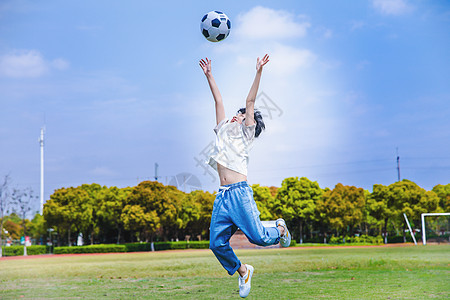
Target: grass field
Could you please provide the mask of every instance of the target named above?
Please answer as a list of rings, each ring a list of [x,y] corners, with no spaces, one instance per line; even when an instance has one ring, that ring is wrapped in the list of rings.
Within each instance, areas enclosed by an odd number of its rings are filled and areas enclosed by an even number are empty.
[[[242,261],[253,265],[255,269],[251,292],[248,299],[404,299],[450,299],[450,246],[427,245],[402,247],[327,248],[311,249],[300,248],[249,250],[235,251]],[[32,298],[37,299],[59,298],[70,299],[97,299],[101,298],[114,299],[239,299],[236,274],[230,278],[209,250],[187,250],[143,253],[38,257],[34,258],[0,260],[0,299]]]

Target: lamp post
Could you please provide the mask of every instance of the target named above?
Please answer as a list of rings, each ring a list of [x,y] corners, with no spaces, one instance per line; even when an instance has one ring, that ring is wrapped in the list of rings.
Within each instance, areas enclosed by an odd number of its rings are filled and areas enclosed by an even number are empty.
[[[53,228],[49,228],[48,230],[49,234],[49,238],[50,242],[46,244],[49,246],[49,254],[53,253],[52,252],[51,250],[52,250],[53,243],[52,238],[52,233],[54,230]]]

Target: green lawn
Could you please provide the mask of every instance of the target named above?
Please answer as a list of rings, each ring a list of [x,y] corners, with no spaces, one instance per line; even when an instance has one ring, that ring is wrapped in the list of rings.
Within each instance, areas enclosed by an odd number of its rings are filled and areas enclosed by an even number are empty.
[[[448,299],[450,295],[450,246],[428,246],[347,248],[306,249],[302,248],[251,250],[236,251],[241,260],[254,266],[255,270],[249,299],[431,299]],[[51,298],[118,299],[238,299],[237,275],[229,277],[209,250],[188,250],[140,253],[109,254],[105,255],[60,257],[56,256],[40,257],[16,260],[0,260],[0,299],[32,298],[37,299]]]

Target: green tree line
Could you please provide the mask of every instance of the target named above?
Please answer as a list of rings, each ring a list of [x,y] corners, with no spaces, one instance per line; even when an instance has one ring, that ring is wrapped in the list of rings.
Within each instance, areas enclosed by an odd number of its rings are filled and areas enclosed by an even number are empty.
[[[73,245],[81,232],[85,244],[137,242],[180,240],[204,240],[209,238],[209,225],[214,202],[215,194],[199,190],[185,193],[172,186],[165,186],[159,182],[145,181],[134,187],[121,188],[101,186],[97,184],[85,184],[78,187],[60,188],[53,193],[44,205],[43,216],[37,215],[32,221],[22,220],[15,214],[5,217],[2,221],[10,236],[19,237],[24,229],[36,240],[46,240],[51,227],[58,246]],[[256,184],[252,186],[255,200],[260,211],[262,220],[273,220],[281,217],[285,219],[297,242],[312,241],[321,242],[334,236],[351,236],[358,234],[377,236],[387,232],[391,235],[405,235],[406,224],[403,217],[403,212],[407,215],[414,228],[420,228],[420,214],[427,212],[448,212],[450,201],[450,184],[435,186],[431,191],[427,191],[411,181],[405,179],[387,186],[375,184],[372,192],[353,186],[346,186],[340,183],[332,189],[328,188],[322,189],[318,183],[305,177],[290,177],[283,180],[281,187],[267,187]]]

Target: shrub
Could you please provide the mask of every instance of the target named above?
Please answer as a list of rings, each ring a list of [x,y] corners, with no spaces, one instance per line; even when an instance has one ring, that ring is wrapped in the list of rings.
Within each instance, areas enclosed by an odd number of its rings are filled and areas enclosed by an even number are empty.
[[[345,236],[345,244],[377,244],[375,245],[383,244],[383,238],[380,236],[375,237],[366,235],[362,235],[360,236],[356,236],[348,237],[350,236]],[[344,238],[341,236],[337,237],[333,236],[330,239],[329,243],[332,244],[344,244]]]
[[[336,237],[334,235],[330,238],[329,243],[332,244],[342,244],[343,242],[343,238],[342,236]]]
[[[151,251],[151,243],[129,243],[124,245],[126,248],[126,252],[138,252],[147,251]]]
[[[187,244],[188,248],[193,249],[209,249],[209,241],[192,241]]]
[[[311,238],[307,238],[303,239],[303,243],[323,243],[324,241],[324,237],[322,236],[318,236]],[[327,239],[328,241],[328,238]]]
[[[404,243],[403,236],[389,236],[388,234],[387,241],[389,243]],[[406,242],[413,242],[412,238],[409,232],[406,235]],[[415,235],[416,241],[417,241],[422,238],[420,233],[416,233]],[[427,238],[428,240],[428,235]]]
[[[126,246],[124,245],[110,244],[101,244],[97,245],[80,246],[64,247],[55,247],[54,250],[54,254],[69,254],[90,253],[103,253],[122,252],[126,252]]]
[[[153,242],[155,251],[166,250],[177,249],[198,248],[196,242],[192,242],[188,243],[185,241],[181,241],[177,242]],[[125,244],[126,250],[126,252],[150,251],[151,251],[151,243],[128,243],[130,244]],[[209,246],[209,241],[208,244]]]
[[[175,242],[155,242],[154,245],[155,251],[164,250],[168,250],[173,249],[171,244]]]
[[[43,245],[33,245],[35,246],[31,246],[27,247],[27,254],[30,255],[37,255],[44,254],[48,253],[47,248],[48,250],[47,246]],[[22,248],[23,250],[23,247]]]
[[[20,256],[24,254],[24,246],[18,245],[20,246],[16,246],[2,247],[2,255],[5,256]],[[27,255],[33,255],[46,254],[47,252],[47,247],[44,245],[33,245],[27,247]]]
[[[155,242],[154,245],[155,251],[162,250],[166,250],[185,249],[208,249],[209,247],[209,241],[193,241],[189,242],[185,241],[179,241],[177,242]]]

